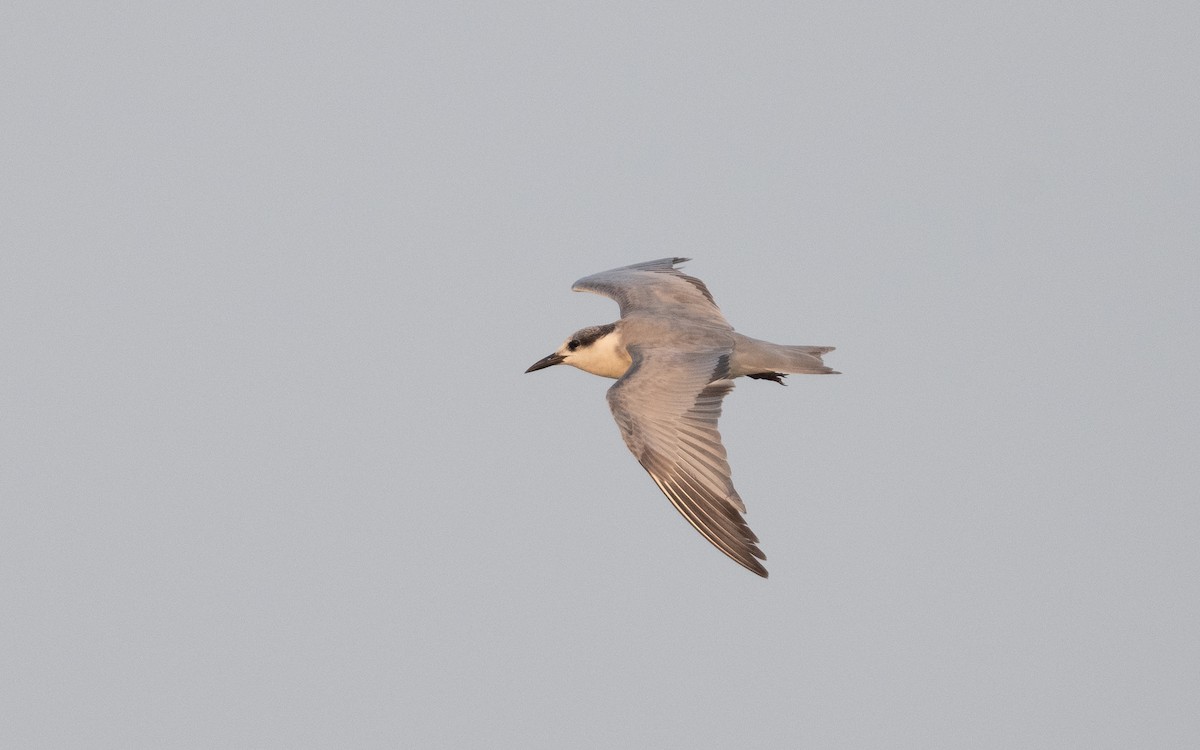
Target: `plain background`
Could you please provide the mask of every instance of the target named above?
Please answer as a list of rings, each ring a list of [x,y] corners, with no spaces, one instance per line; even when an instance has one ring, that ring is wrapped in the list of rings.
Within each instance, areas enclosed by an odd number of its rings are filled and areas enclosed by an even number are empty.
[[[0,414],[0,746],[18,748],[787,748],[1191,748],[1200,746],[1200,324],[1200,6],[1193,2],[813,3],[50,3],[7,3],[0,12],[0,326],[3,350]],[[680,519],[623,446],[603,399],[607,382],[567,368],[522,374],[575,328],[616,318],[611,301],[568,291],[576,277],[672,254],[686,256],[739,331],[785,343],[830,345],[841,376],[741,383],[726,403],[722,432],[773,577],[763,582],[717,553]]]

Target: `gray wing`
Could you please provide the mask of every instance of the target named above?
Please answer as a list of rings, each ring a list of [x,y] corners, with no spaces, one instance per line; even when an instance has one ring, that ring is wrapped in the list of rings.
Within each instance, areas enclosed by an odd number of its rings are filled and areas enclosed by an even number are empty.
[[[622,317],[642,313],[688,319],[728,330],[733,330],[716,305],[711,294],[703,282],[678,270],[675,266],[690,259],[685,258],[665,258],[601,272],[580,279],[572,286],[573,290],[597,293],[611,298],[619,304]]]
[[[608,391],[608,402],[627,446],[681,515],[723,553],[756,574],[767,577],[767,571],[758,560],[766,558],[756,545],[758,540],[742,518],[745,508],[731,481],[729,466],[717,427],[724,396],[734,387],[729,375],[728,351],[686,352],[631,346],[632,366]]]

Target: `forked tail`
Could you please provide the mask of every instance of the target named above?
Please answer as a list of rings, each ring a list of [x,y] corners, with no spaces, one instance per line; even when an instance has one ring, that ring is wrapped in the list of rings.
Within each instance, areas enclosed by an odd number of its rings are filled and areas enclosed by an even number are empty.
[[[779,345],[738,335],[731,369],[734,375],[744,375],[752,378],[767,379],[782,383],[782,377],[786,374],[839,374],[825,365],[822,359],[824,354],[832,351],[835,347]]]

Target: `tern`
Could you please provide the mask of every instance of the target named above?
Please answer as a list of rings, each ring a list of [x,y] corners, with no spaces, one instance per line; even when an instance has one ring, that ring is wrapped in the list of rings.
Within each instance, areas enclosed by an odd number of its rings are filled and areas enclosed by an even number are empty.
[[[676,268],[690,259],[674,257],[635,264],[587,276],[574,283],[573,290],[600,294],[618,302],[621,317],[617,322],[586,327],[574,332],[554,353],[532,364],[527,373],[562,364],[617,381],[607,391],[607,400],[624,442],[679,513],[715,547],[745,568],[764,578],[768,575],[757,538],[742,518],[747,509],[731,481],[731,472],[717,426],[724,397],[733,389],[733,379],[743,376],[782,383],[786,374],[838,374],[821,360],[834,347],[777,345],[738,334],[722,315],[704,282]]]

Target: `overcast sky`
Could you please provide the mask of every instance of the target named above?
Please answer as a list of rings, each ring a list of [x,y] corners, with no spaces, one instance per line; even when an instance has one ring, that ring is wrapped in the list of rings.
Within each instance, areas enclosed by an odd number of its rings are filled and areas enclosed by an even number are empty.
[[[1200,746],[1200,98],[1200,6],[1193,2],[823,4],[799,3],[50,3],[8,2],[0,13],[0,630],[0,746],[19,748],[1188,748]],[[738,382],[721,423],[736,481],[772,573],[762,581],[719,554],[680,518],[624,447],[604,399],[609,382],[565,367],[522,374],[575,329],[618,317],[611,300],[569,292],[579,276],[673,254],[687,257],[738,331],[783,343],[829,345],[838,376]]]

